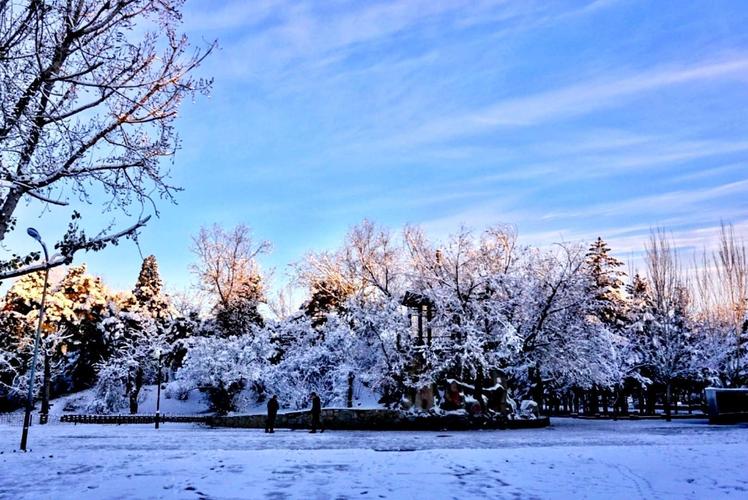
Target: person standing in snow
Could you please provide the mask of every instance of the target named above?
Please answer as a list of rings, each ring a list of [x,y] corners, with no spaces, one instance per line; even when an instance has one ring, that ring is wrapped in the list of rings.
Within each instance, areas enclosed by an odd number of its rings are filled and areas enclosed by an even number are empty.
[[[321,405],[321,401],[316,392],[311,392],[311,399],[312,405],[311,412],[312,420],[311,429],[310,433],[316,433],[319,427],[321,433],[322,431],[320,423]]]
[[[267,402],[267,416],[265,432],[268,433],[274,433],[274,427],[277,414],[279,409],[279,405],[277,395],[273,395],[271,399]]]

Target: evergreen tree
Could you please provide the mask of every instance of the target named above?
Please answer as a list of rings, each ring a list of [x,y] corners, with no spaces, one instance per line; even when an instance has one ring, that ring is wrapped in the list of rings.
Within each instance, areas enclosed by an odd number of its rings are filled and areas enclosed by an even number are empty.
[[[150,255],[144,259],[141,268],[138,278],[132,293],[140,307],[156,320],[163,321],[170,317],[170,305],[167,297],[162,292],[162,282],[158,268],[158,264],[154,255]]]
[[[108,313],[109,294],[100,279],[87,273],[85,265],[70,267],[62,280],[48,287],[42,328],[39,361],[42,365],[37,372],[39,379],[35,381],[41,392],[42,413],[47,413],[50,397],[67,392],[80,390],[92,386],[96,376],[95,366],[107,355],[103,337],[97,326]],[[43,276],[40,272],[21,277],[7,292],[3,322],[14,326],[12,330],[17,338],[16,347],[17,369],[12,385],[16,392],[25,390],[26,384],[25,371],[28,367],[42,294]]]
[[[259,305],[264,299],[264,292],[261,275],[255,274],[243,278],[237,287],[237,293],[225,301],[216,305],[216,320],[221,331],[224,336],[237,335],[249,332],[253,326],[263,326],[264,322],[263,318],[259,311]]]
[[[591,286],[595,299],[598,303],[597,313],[600,320],[607,326],[617,331],[624,326],[626,305],[625,300],[623,278],[626,274],[619,269],[623,266],[623,262],[610,255],[610,248],[602,238],[598,237],[596,241],[591,245],[585,257],[585,264],[592,280]]]
[[[648,283],[647,279],[636,273],[626,288],[628,298],[626,312],[627,336],[637,345],[642,346],[646,343],[645,338],[651,334],[652,324],[654,319],[653,312],[653,305]]]
[[[327,315],[333,313],[342,315],[345,311],[345,303],[354,294],[354,290],[342,280],[327,278],[320,278],[312,283],[310,287],[310,297],[308,301],[303,304],[302,308],[307,316],[312,319],[312,325],[319,328],[326,320]]]
[[[64,333],[66,337],[60,347],[67,355],[67,364],[64,368],[66,391],[74,391],[92,386],[96,377],[96,364],[104,360],[107,355],[107,348],[104,337],[98,326],[102,320],[109,315],[109,305],[111,295],[99,277],[88,274],[85,265],[71,267],[66,275],[54,289],[54,303],[63,304],[63,312],[58,314],[59,321],[57,329]]]
[[[655,402],[653,382],[656,377],[652,349],[655,324],[654,307],[649,284],[646,278],[636,273],[626,288],[627,294],[626,325],[623,333],[629,344],[632,370],[631,375],[638,393],[640,412],[645,412],[645,388],[648,395],[646,402],[646,413],[654,413]]]

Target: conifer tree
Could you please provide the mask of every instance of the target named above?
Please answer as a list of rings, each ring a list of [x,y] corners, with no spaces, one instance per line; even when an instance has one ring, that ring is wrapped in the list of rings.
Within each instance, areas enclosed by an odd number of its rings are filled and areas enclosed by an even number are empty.
[[[63,278],[48,288],[41,334],[40,362],[43,366],[37,371],[39,379],[35,381],[41,392],[42,414],[49,411],[49,398],[54,395],[89,387],[93,384],[96,374],[95,366],[107,355],[103,337],[97,326],[108,313],[109,294],[100,279],[87,273],[86,265],[70,267]],[[17,340],[15,344],[18,369],[11,384],[15,391],[23,391],[27,382],[24,372],[27,368],[42,294],[43,273],[33,273],[22,277],[10,288],[6,296],[5,315],[4,323],[13,324]]]
[[[145,311],[156,320],[163,321],[169,318],[170,308],[168,298],[162,292],[162,281],[159,273],[158,264],[154,255],[150,255],[143,260],[140,272],[132,293],[141,309]]]
[[[69,268],[68,272],[55,288],[54,293],[57,302],[63,304],[64,309],[57,328],[66,336],[61,347],[67,352],[69,361],[65,366],[66,390],[78,390],[89,387],[95,382],[96,374],[95,366],[107,357],[107,347],[102,333],[98,327],[99,323],[110,314],[108,305],[112,297],[100,278],[87,273],[86,264]]]
[[[619,329],[624,325],[625,308],[624,285],[623,278],[626,274],[620,269],[624,263],[610,254],[610,248],[602,238],[598,237],[596,241],[591,245],[585,257],[586,261],[586,267],[592,279],[592,291],[598,304],[598,316],[605,325],[615,330]]]

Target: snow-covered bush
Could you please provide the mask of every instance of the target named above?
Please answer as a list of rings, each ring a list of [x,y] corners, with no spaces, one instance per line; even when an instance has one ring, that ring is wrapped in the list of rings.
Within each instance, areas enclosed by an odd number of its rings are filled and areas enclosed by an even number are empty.
[[[348,374],[356,369],[354,352],[355,339],[347,325],[332,317],[320,330],[312,327],[308,318],[303,317],[294,319],[279,326],[279,330],[285,339],[284,352],[277,363],[268,366],[266,380],[268,393],[277,394],[283,405],[292,408],[302,408],[310,404],[309,396],[311,392],[316,392],[321,398],[323,405],[344,406],[348,384]]]
[[[100,414],[119,413],[129,407],[129,397],[127,391],[126,373],[129,373],[129,367],[123,365],[119,362],[109,362],[100,367],[97,382],[94,388],[94,397],[90,402],[86,408],[87,413]]]
[[[213,410],[219,413],[226,413],[237,409],[235,398],[245,388],[252,390],[258,398],[263,396],[265,391],[264,375],[272,347],[261,328],[244,335],[223,338],[217,337],[194,337],[189,343],[189,347],[181,369],[177,373],[177,380],[185,387],[195,387],[206,393]]]

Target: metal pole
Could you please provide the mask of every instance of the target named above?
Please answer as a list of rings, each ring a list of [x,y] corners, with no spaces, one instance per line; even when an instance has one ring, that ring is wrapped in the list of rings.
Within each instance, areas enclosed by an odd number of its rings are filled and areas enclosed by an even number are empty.
[[[43,322],[45,301],[48,281],[49,270],[48,266],[49,262],[47,248],[40,238],[35,238],[41,244],[44,251],[46,268],[38,322],[35,337],[33,356],[31,362],[28,386],[27,403],[24,417],[24,421],[20,448],[23,452],[27,450],[28,430],[31,423],[31,413],[33,409],[33,392],[35,371],[39,348],[40,338],[40,334]]]
[[[155,429],[159,429],[160,415],[160,397],[161,375],[161,355],[159,352],[158,361],[157,386],[157,401],[156,408],[155,425]]]

